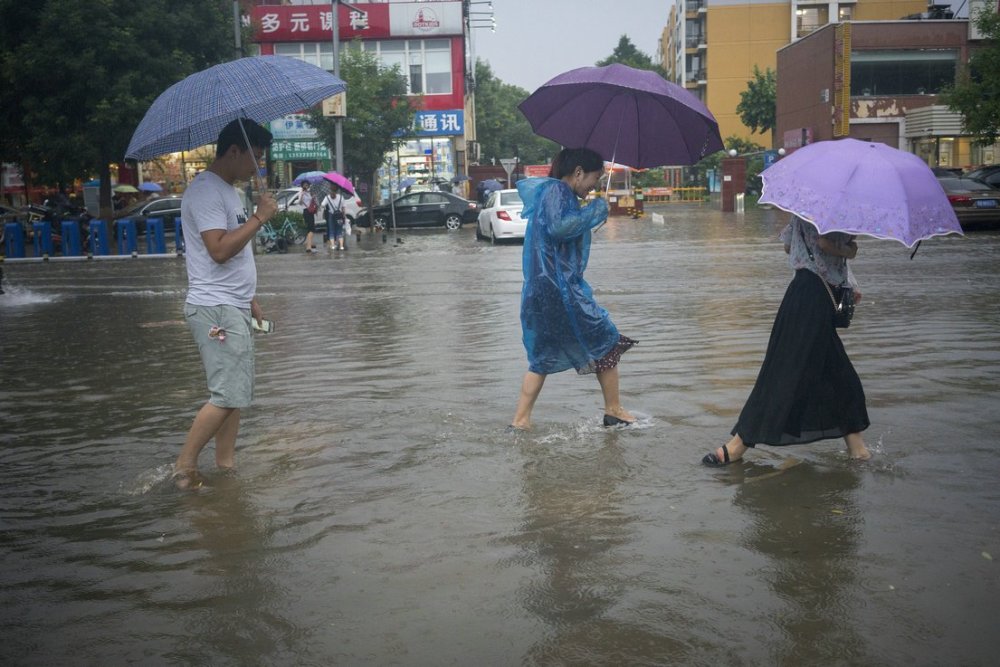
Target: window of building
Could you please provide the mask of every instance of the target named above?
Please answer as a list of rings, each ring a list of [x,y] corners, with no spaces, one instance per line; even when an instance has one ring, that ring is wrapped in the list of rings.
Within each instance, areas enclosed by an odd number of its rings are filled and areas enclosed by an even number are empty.
[[[364,50],[374,53],[383,67],[399,65],[401,73],[406,81],[408,94],[452,94],[451,41],[446,39],[430,39],[428,40],[375,40],[362,42]]]
[[[388,68],[398,65],[400,73],[406,81],[408,94],[452,94],[451,41],[447,39],[430,39],[426,40],[370,40],[361,42],[361,49],[375,54],[381,66]],[[328,71],[333,71],[333,51],[331,42],[298,42],[275,44],[275,54],[293,57],[318,66]],[[340,44],[342,50],[357,48],[357,42],[352,41]]]
[[[796,23],[797,37],[801,38],[826,25],[829,21],[829,8],[827,4],[813,6],[799,6],[796,10]]]
[[[854,6],[853,4],[846,5],[842,4],[838,8],[838,19],[840,22],[849,21],[852,19]]]
[[[916,49],[903,51],[856,51],[851,53],[851,96],[874,96],[936,94],[955,79],[957,56],[957,50],[933,50]]]

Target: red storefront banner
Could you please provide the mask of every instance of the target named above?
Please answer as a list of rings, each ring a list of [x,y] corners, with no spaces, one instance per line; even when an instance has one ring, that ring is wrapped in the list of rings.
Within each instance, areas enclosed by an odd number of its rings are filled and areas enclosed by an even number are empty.
[[[329,40],[332,33],[331,10],[329,5],[285,5],[281,6],[259,6],[252,9],[252,24],[257,28],[256,38],[258,42],[288,42]],[[366,5],[366,12],[358,12],[343,5],[338,5],[340,37],[341,41],[348,41],[356,37],[367,38],[385,38],[390,36],[389,4],[371,3]]]
[[[338,4],[339,36],[342,41],[348,41],[357,37],[364,39],[378,39],[392,37],[426,37],[462,35],[461,2],[442,2],[438,3],[369,3],[364,5],[364,12]],[[263,43],[315,41],[329,40],[332,34],[331,9],[329,5],[283,5],[279,6],[259,6],[252,9],[251,17],[256,30],[256,41]]]

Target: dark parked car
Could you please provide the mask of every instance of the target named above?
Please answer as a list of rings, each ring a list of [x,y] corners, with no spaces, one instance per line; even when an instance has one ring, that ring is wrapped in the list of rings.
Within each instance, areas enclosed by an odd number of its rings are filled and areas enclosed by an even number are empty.
[[[976,179],[957,178],[939,178],[938,180],[949,200],[963,229],[981,228],[996,226],[1000,226],[1000,190]]]
[[[115,220],[130,218],[136,221],[137,232],[144,235],[146,228],[146,221],[150,218],[162,218],[165,231],[172,232],[174,228],[174,220],[181,216],[181,195],[170,195],[139,202],[128,208],[115,214]]]
[[[1000,187],[1000,165],[987,165],[971,171],[964,176],[980,180],[994,187]]]
[[[394,202],[397,227],[444,226],[451,230],[457,230],[465,223],[472,223],[477,220],[479,212],[479,204],[450,193],[437,191],[426,191],[407,194],[397,198]],[[370,219],[378,230],[392,227],[392,210],[389,204],[372,207]],[[369,219],[366,215],[356,223],[363,226],[369,225]]]

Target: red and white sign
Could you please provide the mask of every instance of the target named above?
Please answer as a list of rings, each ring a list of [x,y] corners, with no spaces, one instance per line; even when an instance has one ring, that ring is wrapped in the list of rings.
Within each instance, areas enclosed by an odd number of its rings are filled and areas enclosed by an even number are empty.
[[[361,11],[338,4],[339,34],[341,41],[348,41],[356,37],[371,39],[395,37],[457,36],[462,35],[462,4],[459,0],[429,3],[366,3]],[[252,22],[257,29],[257,41],[264,43],[284,42],[319,41],[330,40],[332,32],[332,13],[329,5],[254,6],[251,13]]]

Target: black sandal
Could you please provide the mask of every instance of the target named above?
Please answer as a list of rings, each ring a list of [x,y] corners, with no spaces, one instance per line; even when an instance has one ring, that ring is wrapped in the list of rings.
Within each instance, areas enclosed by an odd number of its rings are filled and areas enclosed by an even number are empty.
[[[724,456],[724,460],[720,460],[714,452],[705,455],[702,460],[703,464],[710,467],[723,467],[741,460],[743,458],[733,460],[731,459],[726,445],[720,446]]]

